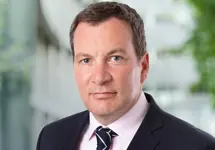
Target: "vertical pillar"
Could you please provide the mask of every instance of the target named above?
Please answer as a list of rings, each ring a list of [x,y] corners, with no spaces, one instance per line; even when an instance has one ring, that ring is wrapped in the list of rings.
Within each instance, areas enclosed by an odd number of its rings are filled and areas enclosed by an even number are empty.
[[[2,81],[0,84],[1,88],[0,89],[0,114],[0,135],[1,133],[0,141],[0,150],[31,150],[31,139],[30,132],[31,128],[30,119],[31,116],[29,103],[30,83],[30,78],[31,74],[30,70],[31,64],[31,58],[35,49],[36,40],[37,18],[37,14],[38,0],[2,0],[7,2],[7,15],[6,19],[7,29],[4,35],[0,33],[0,38],[6,38],[5,43],[7,44],[0,50],[1,54],[0,58],[0,76]],[[1,63],[4,57],[4,65],[1,65]]]

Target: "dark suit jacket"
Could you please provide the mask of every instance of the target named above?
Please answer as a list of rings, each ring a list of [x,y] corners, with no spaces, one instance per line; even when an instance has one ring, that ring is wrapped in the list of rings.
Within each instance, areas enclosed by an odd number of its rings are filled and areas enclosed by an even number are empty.
[[[127,150],[215,150],[215,139],[210,135],[181,120],[165,112],[158,107],[155,102],[152,96],[145,93],[147,100],[150,105],[149,109],[142,123],[130,144]],[[88,110],[83,112],[79,113],[60,120],[52,123],[48,125],[43,128],[38,139],[37,150],[77,150],[83,133],[89,122],[89,114]]]

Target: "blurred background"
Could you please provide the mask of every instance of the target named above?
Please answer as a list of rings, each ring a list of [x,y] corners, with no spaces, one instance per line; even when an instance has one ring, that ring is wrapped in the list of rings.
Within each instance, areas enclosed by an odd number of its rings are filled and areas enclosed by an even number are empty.
[[[69,28],[76,14],[89,4],[100,0],[0,0],[0,150],[35,150],[38,135],[43,126],[53,121],[80,111],[86,109],[81,101],[74,79],[72,58],[69,41]],[[215,29],[215,0],[117,0],[120,2],[124,2],[137,10],[144,20],[147,42],[147,49],[150,55],[150,71],[146,82],[143,89],[153,95],[158,104],[165,110],[215,136]]]

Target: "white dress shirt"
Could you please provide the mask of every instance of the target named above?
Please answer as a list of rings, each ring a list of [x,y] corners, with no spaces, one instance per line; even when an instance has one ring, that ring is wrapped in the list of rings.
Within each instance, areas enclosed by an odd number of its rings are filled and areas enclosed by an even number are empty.
[[[148,109],[148,105],[147,101],[143,92],[142,92],[137,102],[127,113],[117,120],[111,124],[107,126],[104,126],[99,123],[92,114],[93,113],[90,113],[89,124],[80,142],[80,145],[79,150],[96,150],[97,144],[96,136],[94,134],[95,129],[99,126],[108,127],[116,133],[119,135],[113,138],[113,142],[111,148],[111,150],[126,150],[128,147],[134,136],[141,124],[146,114]]]

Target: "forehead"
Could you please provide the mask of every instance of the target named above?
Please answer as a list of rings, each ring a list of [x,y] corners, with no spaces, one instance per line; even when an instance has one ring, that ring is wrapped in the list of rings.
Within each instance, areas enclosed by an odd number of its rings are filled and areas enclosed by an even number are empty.
[[[132,39],[132,31],[129,25],[124,21],[120,20],[116,18],[111,18],[103,22],[96,24],[95,25],[90,23],[82,22],[78,25],[74,33],[74,51],[76,52],[77,50],[84,49],[96,48],[100,49],[104,48],[109,49],[115,49],[116,47],[120,48],[120,47],[123,48],[128,45],[127,44],[131,43]],[[115,46],[115,47],[111,47],[111,46]]]
[[[97,30],[105,28],[112,29],[112,30],[119,29],[123,29],[128,31],[131,32],[131,30],[130,26],[126,21],[122,20],[119,19],[115,17],[112,17],[104,21],[96,23],[86,22],[81,22],[77,25],[74,35],[75,33],[77,34],[81,32],[79,31],[85,32],[91,30]]]

